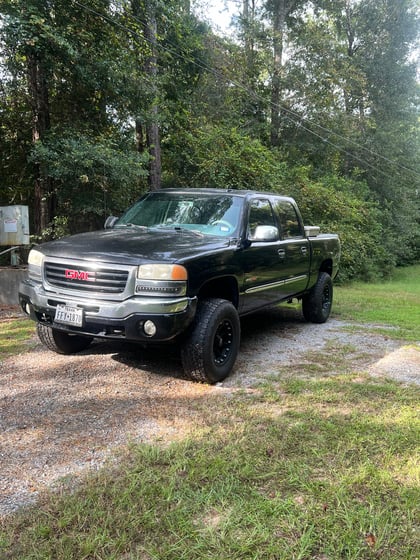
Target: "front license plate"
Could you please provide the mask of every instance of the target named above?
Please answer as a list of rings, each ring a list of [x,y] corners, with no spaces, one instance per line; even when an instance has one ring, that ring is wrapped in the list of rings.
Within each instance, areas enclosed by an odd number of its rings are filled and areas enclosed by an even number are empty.
[[[59,304],[56,309],[55,316],[55,322],[68,325],[77,326],[81,327],[83,323],[83,310],[81,309],[65,305]]]

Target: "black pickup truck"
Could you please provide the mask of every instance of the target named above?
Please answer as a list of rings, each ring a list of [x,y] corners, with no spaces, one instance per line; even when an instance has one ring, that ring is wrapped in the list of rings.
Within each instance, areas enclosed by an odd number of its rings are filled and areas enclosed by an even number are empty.
[[[302,301],[303,316],[308,320],[317,323],[325,322],[330,314],[333,292],[332,281],[337,274],[341,245],[336,234],[319,235],[319,227],[304,226],[295,201],[291,198],[263,192],[209,189],[166,189],[147,193],[120,218],[108,217],[104,230],[75,235],[36,246],[29,254],[27,279],[20,284],[19,294],[21,307],[36,322],[39,338],[49,349],[64,354],[82,351],[95,338],[127,340],[146,345],[175,342],[180,346],[184,371],[192,380],[213,383],[223,380],[230,372],[237,357],[240,341],[240,317],[267,306],[296,298]]]

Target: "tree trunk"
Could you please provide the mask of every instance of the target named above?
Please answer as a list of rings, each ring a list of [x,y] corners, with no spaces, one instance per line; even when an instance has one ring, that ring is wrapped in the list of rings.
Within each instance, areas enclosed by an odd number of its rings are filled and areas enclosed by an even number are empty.
[[[146,139],[146,144],[150,156],[148,181],[150,190],[155,190],[160,188],[161,184],[161,155],[159,122],[159,109],[157,101],[158,91],[156,83],[157,77],[157,27],[155,7],[153,0],[144,0],[142,3],[137,0],[132,0],[131,5],[134,16],[142,20],[144,27],[144,35],[150,50],[149,54],[144,65],[144,69],[152,85],[152,92],[153,99],[149,112],[149,116],[145,123]],[[143,132],[143,127],[138,118],[136,121],[136,132],[138,149],[142,146]],[[142,133],[139,139],[139,132]]]
[[[255,0],[243,0],[243,9],[242,13],[244,36],[244,48],[246,63],[246,69],[247,77],[250,82],[251,87],[254,87],[255,67],[255,31],[254,27],[255,13]]]
[[[286,21],[287,16],[296,4],[296,0],[274,0],[273,5],[272,21],[273,45],[273,63],[272,74],[271,97],[271,125],[270,138],[271,144],[274,148],[280,144],[281,114],[282,96],[283,62],[284,40]]]
[[[363,135],[366,133],[365,124],[365,108],[364,101],[363,82],[359,79],[350,78],[348,84],[344,86],[345,111],[348,122],[354,122],[354,112],[358,110],[359,116],[358,125],[360,134]],[[358,49],[358,44],[356,38],[356,32],[354,27],[351,1],[347,1],[345,5],[345,14],[344,25],[347,41],[347,56],[350,61],[355,57]],[[350,176],[357,164],[352,156],[355,150],[353,146],[348,146],[345,151],[343,162],[343,170],[345,175]],[[346,135],[351,137],[351,131],[347,131]],[[350,66],[354,68],[354,63],[350,62]]]
[[[29,98],[32,111],[32,140],[34,144],[44,139],[46,133],[50,127],[50,117],[48,91],[47,84],[42,63],[36,53],[31,53],[26,56],[27,62],[28,84]],[[34,191],[34,233],[40,236],[53,219],[56,209],[56,197],[53,191],[52,179],[48,175],[44,167],[41,163],[36,163],[36,169]]]
[[[145,67],[146,73],[150,76],[153,87],[153,91],[154,97],[151,109],[151,116],[149,121],[146,126],[146,139],[148,148],[151,158],[149,164],[149,189],[154,190],[159,189],[161,185],[161,159],[160,134],[158,122],[159,110],[156,99],[157,95],[156,79],[157,77],[157,27],[155,7],[150,0],[145,2],[145,30],[144,28],[145,37],[150,45],[150,55],[147,60]]]
[[[271,124],[270,139],[272,147],[278,147],[280,140],[281,110],[280,108],[281,100],[281,83],[282,75],[283,53],[284,30],[286,14],[285,0],[278,0],[274,3],[273,24],[273,61],[271,95]]]
[[[136,146],[137,150],[139,153],[143,153],[145,149],[145,141],[144,137],[143,124],[141,120],[136,118],[135,122],[136,140]]]
[[[158,108],[155,104],[152,108],[152,122],[149,123],[146,128],[146,140],[151,158],[149,164],[149,174],[148,181],[150,190],[155,190],[160,188],[161,184],[161,159],[160,136],[159,126],[157,122],[158,116]]]

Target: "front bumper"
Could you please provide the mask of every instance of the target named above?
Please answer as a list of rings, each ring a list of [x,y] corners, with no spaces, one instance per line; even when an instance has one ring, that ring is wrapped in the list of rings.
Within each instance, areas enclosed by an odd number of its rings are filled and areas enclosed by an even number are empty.
[[[70,333],[109,339],[115,339],[147,343],[162,342],[171,340],[184,331],[192,321],[195,315],[197,302],[196,298],[181,297],[175,298],[147,297],[133,297],[120,301],[114,301],[63,295],[58,293],[45,291],[41,285],[28,280],[21,282],[19,289],[19,301],[22,308],[33,320],[50,326],[55,329]],[[54,321],[57,304],[62,304],[83,309],[83,325],[79,327],[61,324]],[[156,327],[156,334],[150,337],[146,334],[143,327],[146,321],[153,321]]]

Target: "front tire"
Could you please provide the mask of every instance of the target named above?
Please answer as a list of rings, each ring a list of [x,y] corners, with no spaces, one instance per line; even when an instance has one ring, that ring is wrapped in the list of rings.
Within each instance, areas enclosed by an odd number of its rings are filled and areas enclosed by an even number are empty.
[[[37,333],[40,340],[48,349],[60,354],[71,354],[79,352],[87,348],[92,341],[92,337],[88,337],[66,333],[55,329],[47,325],[37,323]]]
[[[232,370],[238,354],[240,342],[240,321],[236,308],[227,300],[214,298],[201,301],[195,319],[190,331],[181,348],[181,358],[184,371],[189,378],[195,381],[213,384],[225,379]]]
[[[305,320],[315,323],[325,323],[329,317],[331,310],[333,298],[333,287],[332,280],[329,274],[325,272],[321,272],[316,283],[306,295],[302,298],[302,309]]]

